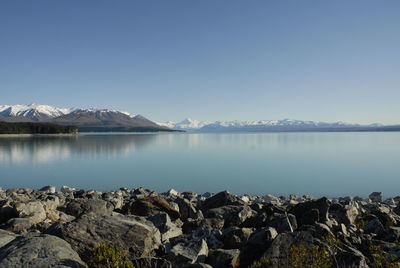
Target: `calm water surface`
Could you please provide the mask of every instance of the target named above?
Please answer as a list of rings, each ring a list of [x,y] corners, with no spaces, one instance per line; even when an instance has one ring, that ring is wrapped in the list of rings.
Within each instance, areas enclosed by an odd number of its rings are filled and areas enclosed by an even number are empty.
[[[162,191],[172,188],[182,191],[215,192],[226,189],[235,193],[287,195],[291,193],[334,196],[357,195],[365,196],[374,191],[382,191],[385,196],[400,195],[400,132],[372,132],[370,133],[298,133],[192,134],[181,133],[167,134],[86,135],[75,137],[0,138],[0,186],[4,188],[19,187],[27,187],[38,188],[45,185],[65,185],[82,188],[108,190],[123,187],[144,187]]]

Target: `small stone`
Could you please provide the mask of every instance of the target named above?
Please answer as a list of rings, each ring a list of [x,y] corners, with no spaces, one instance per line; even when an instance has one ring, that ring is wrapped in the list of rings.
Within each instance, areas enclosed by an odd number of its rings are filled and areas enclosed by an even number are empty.
[[[54,186],[46,186],[42,188],[38,191],[46,192],[54,194],[56,191],[56,187]]]
[[[179,192],[173,189],[171,189],[167,191],[165,195],[170,196],[179,196]]]
[[[72,193],[78,189],[67,186],[62,186],[60,190],[62,193]]]

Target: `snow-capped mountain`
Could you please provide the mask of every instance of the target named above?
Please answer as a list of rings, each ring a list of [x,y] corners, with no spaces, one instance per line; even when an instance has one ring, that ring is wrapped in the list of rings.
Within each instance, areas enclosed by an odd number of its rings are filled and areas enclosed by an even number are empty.
[[[358,128],[365,128],[380,127],[381,125],[377,124],[365,125],[353,124],[341,122],[336,122],[332,123],[311,121],[297,120],[286,119],[280,120],[269,120],[247,121],[226,121],[204,122],[191,119],[186,119],[177,123],[170,121],[163,123],[158,123],[158,124],[172,129],[201,132],[213,132],[250,131],[254,132],[255,131],[323,131],[348,130]]]
[[[111,127],[115,128],[120,127],[159,127],[157,124],[151,121],[140,115],[136,115],[134,116],[126,112],[121,112],[116,110],[102,109],[77,109],[67,114],[57,117],[52,120],[53,123],[64,124],[69,124],[74,125],[80,127]]]
[[[195,120],[188,118],[185,119],[177,123],[172,121],[168,121],[164,123],[157,123],[158,125],[166,127],[173,129],[180,130],[196,130],[201,128],[211,123],[206,122],[203,122]]]
[[[73,109],[57,108],[52,106],[46,105],[30,104],[28,105],[4,105],[0,106],[0,115],[4,117],[23,117],[29,119],[33,121],[40,121],[58,117],[70,113]]]
[[[168,130],[168,128],[157,124],[140,115],[132,115],[126,112],[122,112],[117,110],[105,109],[97,109],[93,108],[85,109],[64,109],[46,105],[29,104],[31,105],[4,105],[0,106],[0,121],[15,122],[34,122],[32,121],[54,123],[62,125],[70,125],[77,126],[80,131],[161,131]]]

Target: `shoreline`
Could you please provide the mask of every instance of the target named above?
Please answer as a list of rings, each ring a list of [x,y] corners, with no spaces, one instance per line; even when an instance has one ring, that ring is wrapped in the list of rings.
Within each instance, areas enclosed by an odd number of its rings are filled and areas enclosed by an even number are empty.
[[[215,194],[207,193],[179,192],[173,189],[162,193],[142,188],[122,188],[110,191],[83,190],[64,186],[59,189],[53,186],[46,186],[38,190],[26,188],[0,189],[0,266],[20,267],[21,262],[34,267],[53,267],[60,263],[60,252],[68,252],[72,259],[71,267],[86,267],[98,259],[95,254],[102,248],[117,247],[123,254],[124,260],[140,268],[164,267],[169,268],[191,267],[218,268],[255,268],[258,261],[268,263],[268,268],[291,267],[307,267],[310,263],[309,254],[315,254],[313,261],[320,260],[317,267],[376,267],[377,263],[383,262],[389,265],[400,265],[400,196],[383,200],[380,192],[371,193],[368,198],[351,197],[333,198],[291,195],[287,197],[236,195],[223,191]],[[37,257],[32,252],[50,252],[46,255]]]
[[[59,134],[0,134],[0,138],[18,137],[50,137],[67,136],[81,136],[81,134],[79,133],[61,133]]]

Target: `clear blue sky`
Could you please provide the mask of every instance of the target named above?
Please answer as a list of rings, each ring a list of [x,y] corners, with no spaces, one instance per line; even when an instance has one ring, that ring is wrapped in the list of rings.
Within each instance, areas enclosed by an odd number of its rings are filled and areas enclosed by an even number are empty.
[[[1,0],[0,5],[0,104],[24,104],[32,102],[63,107],[86,107],[113,108],[141,114],[155,121],[178,120],[189,117],[201,120],[221,120],[296,119],[330,121],[400,123],[400,0],[373,1],[367,0],[304,1],[274,0],[237,1],[233,0],[142,0],[138,1],[64,0],[33,1]]]

